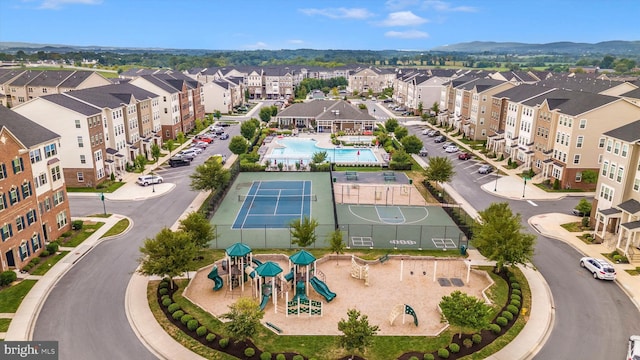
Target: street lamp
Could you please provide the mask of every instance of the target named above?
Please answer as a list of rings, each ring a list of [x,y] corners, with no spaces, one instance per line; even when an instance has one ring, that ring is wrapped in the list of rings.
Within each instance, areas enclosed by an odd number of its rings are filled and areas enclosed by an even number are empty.
[[[155,193],[155,178],[154,180],[155,174],[152,172],[150,173],[152,177],[151,179],[152,185],[152,192]]]
[[[495,181],[494,192],[497,192],[497,187],[499,175],[498,173],[498,169],[496,169],[496,179]]]
[[[375,119],[375,114],[376,110],[374,107],[373,111],[373,115]]]
[[[527,179],[528,178],[524,177],[523,196],[522,194],[523,199],[525,197],[525,193],[527,181]]]

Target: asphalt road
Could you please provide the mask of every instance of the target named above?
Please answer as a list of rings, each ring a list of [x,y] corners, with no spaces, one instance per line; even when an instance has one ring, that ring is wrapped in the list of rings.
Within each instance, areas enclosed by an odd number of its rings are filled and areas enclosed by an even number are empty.
[[[190,205],[197,193],[190,190],[188,174],[209,155],[216,153],[229,155],[228,140],[216,141],[202,154],[195,158],[192,166],[164,169],[157,171],[165,180],[176,184],[176,188],[168,194],[143,201],[106,201],[106,212],[126,215],[133,220],[134,226],[125,236],[102,242],[75,264],[60,280],[48,296],[35,325],[34,340],[59,340],[59,359],[89,359],[93,360],[130,359],[155,359],[154,355],[138,341],[126,317],[124,304],[125,292],[132,274],[137,267],[138,250],[146,238],[151,238],[164,227],[171,227],[186,208]],[[70,197],[71,213],[74,217],[102,213],[102,202],[95,198],[84,198]],[[227,128],[232,137],[240,130],[238,125]]]
[[[538,235],[533,261],[534,266],[539,270],[546,280],[551,290],[556,311],[554,327],[547,341],[534,359],[541,360],[578,359],[621,359],[625,357],[628,337],[632,334],[640,333],[640,312],[622,289],[615,282],[600,281],[593,279],[590,273],[579,266],[579,260],[583,255],[569,245],[561,241],[541,236],[527,224],[527,219],[537,214],[557,212],[566,213],[578,203],[580,197],[567,197],[561,200],[547,201],[534,201],[535,206],[527,201],[517,200],[508,200],[480,190],[480,186],[496,178],[496,173],[486,175],[478,174],[477,169],[482,162],[474,160],[457,160],[457,154],[446,154],[440,144],[433,143],[433,139],[421,134],[422,126],[412,126],[408,129],[422,139],[431,156],[449,156],[455,166],[456,176],[449,184],[476,209],[480,211],[493,202],[508,202],[513,212],[521,214],[525,230]],[[498,184],[497,193],[500,189]]]

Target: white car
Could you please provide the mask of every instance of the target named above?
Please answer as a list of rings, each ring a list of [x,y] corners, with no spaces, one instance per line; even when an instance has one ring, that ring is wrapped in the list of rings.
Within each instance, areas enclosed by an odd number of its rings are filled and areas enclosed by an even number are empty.
[[[143,176],[139,176],[136,182],[137,183],[142,186],[147,186],[151,184],[159,184],[163,182],[163,178],[161,176],[157,175],[141,175]]]
[[[580,259],[580,266],[590,271],[595,279],[611,280],[615,280],[616,276],[616,271],[612,264],[603,259],[599,259],[588,257],[584,257]]]
[[[197,148],[193,147],[190,147],[179,152],[176,156],[183,157],[194,157],[198,155],[202,152],[202,149]]]
[[[421,134],[423,135],[427,135],[429,133],[430,129],[426,128],[428,129],[424,129]]]
[[[640,336],[638,335],[634,335],[629,338],[628,348],[627,359],[630,360],[640,360]]]
[[[452,145],[445,148],[445,152],[450,153],[454,153],[459,151],[459,149],[456,145]]]

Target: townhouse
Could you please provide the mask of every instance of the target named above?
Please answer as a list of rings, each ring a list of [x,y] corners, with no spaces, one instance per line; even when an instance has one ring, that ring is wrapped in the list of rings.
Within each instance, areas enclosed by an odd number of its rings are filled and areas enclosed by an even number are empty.
[[[469,96],[463,95],[463,102],[470,98],[470,106],[468,106],[468,118],[464,118],[465,112],[462,113],[463,119],[462,132],[468,139],[476,141],[481,140],[486,140],[489,126],[489,121],[491,117],[491,112],[493,95],[502,91],[515,87],[513,83],[507,81],[481,78],[462,85],[460,90],[469,92]],[[463,104],[463,109],[467,108]],[[469,90],[466,89],[469,85]]]
[[[140,154],[150,158],[152,145],[162,146],[160,115],[160,99],[158,95],[132,85],[125,83],[74,91],[69,93],[49,95],[35,99],[14,108],[16,112],[55,132],[62,134],[61,143],[61,162],[68,186],[81,187],[85,186],[92,187],[106,180],[110,175],[121,176]]]
[[[603,133],[599,139],[602,160],[591,214],[595,221],[595,238],[598,243],[608,239],[615,243],[616,248],[633,262],[640,262],[640,116],[639,119]]]
[[[275,118],[281,128],[307,128],[314,129],[318,132],[331,133],[335,133],[341,131],[351,134],[363,134],[371,132],[375,125],[376,119],[372,116],[349,103],[342,100],[314,100],[303,103],[296,103],[279,112]]]
[[[21,269],[33,258],[39,256],[46,242],[53,241],[70,229],[70,214],[65,187],[65,179],[61,170],[60,149],[60,136],[11,110],[0,106],[0,270]]]
[[[367,68],[363,68],[355,69],[352,74],[349,74],[347,91],[351,93],[366,94],[370,92],[374,94],[382,93],[384,89],[393,87],[396,76],[394,69],[371,67]]]
[[[203,91],[204,111],[209,114],[219,111],[223,114],[229,114],[233,112],[234,108],[243,105],[244,89],[242,78],[233,77],[229,78],[223,78],[212,80],[203,84],[202,87]]]

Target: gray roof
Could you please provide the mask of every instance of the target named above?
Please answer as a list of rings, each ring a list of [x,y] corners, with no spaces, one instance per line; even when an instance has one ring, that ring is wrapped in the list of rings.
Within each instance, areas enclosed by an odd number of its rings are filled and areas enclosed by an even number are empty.
[[[627,97],[631,98],[640,99],[640,87],[627,92],[620,95],[622,97]]]
[[[132,98],[139,100],[148,99],[157,97],[158,95],[128,83],[123,83],[121,84],[115,84],[96,87],[65,93],[65,95],[78,99],[96,106],[100,108],[116,108],[120,107],[124,104],[129,104],[132,102]]]
[[[41,99],[54,103],[63,107],[87,116],[91,116],[96,115],[101,113],[101,109],[97,107],[78,100],[67,95],[68,93],[63,94],[54,94],[42,96]]]
[[[599,213],[606,216],[621,213],[621,210],[614,208],[607,208],[609,209],[599,210],[598,209],[598,213]]]
[[[604,133],[603,135],[611,137],[622,140],[629,143],[636,142],[640,141],[640,119],[635,121],[627,124]]]
[[[51,141],[61,137],[61,136],[23,116],[5,107],[0,106],[0,128],[6,128],[24,145],[29,148],[42,143]]]
[[[542,81],[546,86],[582,92],[599,93],[622,84],[622,81],[601,80],[591,77],[579,76],[576,74],[572,75],[568,74],[554,74],[554,75],[545,80]]]
[[[522,85],[515,86],[509,89],[493,95],[493,97],[498,98],[506,98],[513,102],[520,102],[545,93],[554,90],[553,88],[549,88],[537,85],[538,84],[520,84]]]
[[[60,84],[58,84],[62,87],[71,88],[75,88],[78,86],[92,75],[95,73],[91,71],[75,71],[72,75],[68,77],[65,81]]]
[[[13,80],[9,85],[11,86],[20,87],[25,86],[42,73],[42,71],[26,70],[28,71],[25,71]]]
[[[616,207],[628,213],[633,214],[640,212],[640,202],[634,199],[630,199],[626,201],[617,205]]]
[[[0,69],[0,83],[4,83],[14,78],[26,70],[18,69]]]
[[[576,116],[597,108],[610,103],[621,100],[622,99],[616,97],[586,92],[556,89],[552,91],[523,102],[526,106],[538,106],[546,100],[551,110],[557,110],[564,114]]]
[[[632,221],[634,222],[630,222],[621,224],[621,226],[622,226],[630,230],[632,230],[640,228],[640,221]]]
[[[367,113],[362,111],[346,101],[340,100],[314,100],[309,102],[293,104],[293,105],[280,112],[276,117],[298,117],[315,118],[319,120],[350,119],[357,120],[375,120],[375,118]]]

